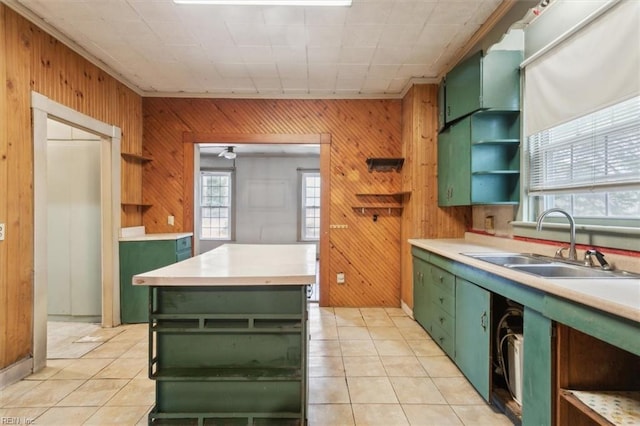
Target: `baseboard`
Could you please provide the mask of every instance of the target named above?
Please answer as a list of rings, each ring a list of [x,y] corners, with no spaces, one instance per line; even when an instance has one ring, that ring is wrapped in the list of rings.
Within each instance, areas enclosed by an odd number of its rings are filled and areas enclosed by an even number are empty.
[[[0,371],[0,390],[26,377],[32,373],[33,369],[33,357],[27,357],[14,363]]]
[[[407,315],[413,319],[414,319],[413,312],[411,308],[403,301],[401,301],[401,308]]]

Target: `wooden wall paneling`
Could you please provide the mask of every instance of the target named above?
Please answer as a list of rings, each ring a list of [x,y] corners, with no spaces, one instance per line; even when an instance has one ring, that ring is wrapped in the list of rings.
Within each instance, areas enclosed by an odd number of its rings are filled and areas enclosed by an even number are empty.
[[[0,148],[0,222],[6,223],[6,239],[0,243],[0,354],[0,370],[30,354],[32,345],[34,240],[33,187],[33,157],[30,102],[32,89],[53,100],[99,120],[118,126],[123,130],[122,145],[142,152],[142,112],[141,97],[69,49],[57,40],[4,5],[0,3],[0,82]],[[125,170],[122,180],[123,195],[127,191],[135,197],[141,195],[141,171],[137,170],[130,175]],[[122,212],[122,224],[135,225],[143,224],[141,212]]]
[[[401,289],[402,301],[410,307],[413,307],[413,284],[412,263],[410,247],[406,240],[412,238],[462,238],[470,225],[471,215],[471,207],[467,206],[444,208],[440,208],[437,203],[438,192],[437,175],[437,85],[414,85],[403,101],[403,150],[406,156],[403,180],[405,189],[411,185],[411,195],[406,197],[405,214],[403,218],[402,266]]]
[[[6,156],[7,160],[6,202],[7,206],[5,246],[7,251],[7,263],[2,266],[7,272],[7,287],[6,300],[2,301],[3,308],[8,312],[5,332],[7,345],[3,347],[3,365],[29,356],[32,324],[32,309],[33,231],[32,196],[31,127],[30,102],[29,93],[23,89],[30,86],[29,72],[31,37],[28,27],[23,20],[12,14],[5,14],[6,57],[6,102],[10,117],[6,123],[8,143]]]
[[[8,131],[7,124],[9,120],[7,102],[7,84],[0,84],[0,223],[7,223],[8,215],[8,192],[9,188],[8,179]],[[8,293],[9,280],[7,268],[3,266],[8,265],[8,248],[6,242],[0,242],[0,324],[9,324],[9,310],[6,308],[8,303]],[[0,3],[0,82],[7,82],[6,73],[6,57],[5,6]],[[0,328],[0,348],[6,348],[9,346],[7,329]],[[6,349],[0,349],[0,366],[4,366],[8,364],[9,355]]]
[[[401,187],[401,174],[369,173],[365,161],[367,157],[398,157],[401,153],[401,102],[397,100],[266,100],[145,98],[143,102],[144,120],[144,149],[155,161],[143,171],[143,188],[145,200],[154,205],[144,212],[143,222],[150,232],[191,231],[183,228],[185,209],[183,202],[189,194],[184,194],[185,155],[182,151],[183,133],[233,135],[269,134],[275,135],[290,134],[301,135],[301,139],[310,134],[331,134],[329,224],[348,224],[348,229],[329,229],[328,236],[330,243],[329,254],[328,287],[330,304],[337,306],[399,306],[399,250],[400,216],[385,216],[375,225],[369,217],[359,217],[352,207],[360,202],[354,194],[371,190],[399,191]],[[347,283],[338,287],[333,274],[339,269],[346,274]],[[171,228],[167,226],[165,212],[171,210],[179,226]]]

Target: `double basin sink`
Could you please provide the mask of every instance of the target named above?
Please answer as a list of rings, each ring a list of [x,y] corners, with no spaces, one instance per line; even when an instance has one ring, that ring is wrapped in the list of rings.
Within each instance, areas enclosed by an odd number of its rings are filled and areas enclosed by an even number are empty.
[[[620,270],[605,270],[597,268],[585,266],[560,259],[529,253],[463,253],[464,255],[490,263],[542,277],[549,278],[603,279],[640,278],[640,275]]]

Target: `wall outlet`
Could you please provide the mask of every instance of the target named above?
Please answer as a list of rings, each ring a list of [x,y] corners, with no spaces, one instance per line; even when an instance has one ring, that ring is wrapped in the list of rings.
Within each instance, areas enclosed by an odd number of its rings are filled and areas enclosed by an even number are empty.
[[[5,238],[5,225],[4,223],[0,223],[0,241],[4,240]]]
[[[173,215],[169,215],[168,218],[168,225],[173,226],[174,226],[175,219]]]
[[[341,272],[339,273],[337,273],[337,283],[340,284],[344,284],[345,282],[345,274]]]

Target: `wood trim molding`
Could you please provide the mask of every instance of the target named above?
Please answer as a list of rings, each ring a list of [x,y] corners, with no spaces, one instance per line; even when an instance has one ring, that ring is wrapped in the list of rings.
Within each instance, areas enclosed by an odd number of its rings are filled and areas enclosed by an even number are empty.
[[[224,133],[220,134],[214,133],[192,133],[186,132],[183,136],[183,141],[186,142],[189,140],[193,143],[224,143],[253,144],[313,144],[330,143],[330,137],[329,142],[323,141],[323,135],[319,134],[232,134]]]
[[[330,298],[330,284],[329,280],[330,270],[330,264],[329,260],[330,254],[330,199],[331,189],[330,185],[331,169],[330,155],[331,147],[331,134],[321,134],[320,157],[321,193],[321,201],[320,246],[320,259],[324,259],[319,264],[320,269],[319,274],[319,306],[329,306]]]

